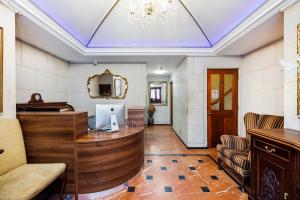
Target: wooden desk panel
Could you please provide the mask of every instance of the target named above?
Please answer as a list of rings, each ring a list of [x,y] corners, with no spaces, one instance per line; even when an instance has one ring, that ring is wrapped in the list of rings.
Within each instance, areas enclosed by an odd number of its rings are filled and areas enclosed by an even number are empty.
[[[121,128],[119,132],[113,133],[88,134],[87,129],[87,113],[73,112],[20,112],[16,114],[20,122],[22,128],[24,139],[27,157],[29,163],[67,163],[67,178],[66,193],[75,193],[75,198],[78,199],[78,193],[86,193],[102,191],[124,183],[138,173],[142,167],[144,162],[144,127],[132,128]]]
[[[75,139],[87,133],[87,112],[19,112],[16,117],[19,119],[23,134],[25,144],[27,159],[29,163],[67,163],[67,177],[66,192],[71,193],[77,193],[76,181],[77,171],[76,163],[77,156]]]
[[[121,129],[119,132],[115,133],[90,134],[77,140],[78,160],[78,176],[79,180],[78,183],[79,193],[89,193],[101,191],[123,184],[139,172],[143,165],[144,161],[144,128],[130,128],[128,129]]]

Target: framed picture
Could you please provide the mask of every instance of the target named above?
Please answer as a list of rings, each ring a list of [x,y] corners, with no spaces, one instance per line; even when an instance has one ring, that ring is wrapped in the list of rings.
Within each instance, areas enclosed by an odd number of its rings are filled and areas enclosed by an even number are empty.
[[[0,27],[0,113],[4,112],[3,111],[3,28]]]
[[[297,113],[299,119],[300,117],[300,63],[298,60],[297,76]],[[297,55],[300,56],[300,24],[298,24],[297,29]]]
[[[297,54],[300,55],[300,24],[298,24],[297,29]]]

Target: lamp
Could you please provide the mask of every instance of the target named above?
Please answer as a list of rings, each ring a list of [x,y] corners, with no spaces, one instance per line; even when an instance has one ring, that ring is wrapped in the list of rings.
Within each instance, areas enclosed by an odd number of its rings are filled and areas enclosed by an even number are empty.
[[[163,69],[162,65],[160,68],[160,69],[154,71],[155,73],[161,75],[166,73],[167,71]]]

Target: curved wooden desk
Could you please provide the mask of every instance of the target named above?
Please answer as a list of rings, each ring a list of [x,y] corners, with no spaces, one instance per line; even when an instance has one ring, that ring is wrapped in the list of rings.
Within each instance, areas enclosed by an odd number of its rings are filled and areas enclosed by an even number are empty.
[[[119,132],[113,133],[91,133],[82,136],[76,140],[77,146],[78,185],[78,193],[90,193],[97,192],[109,189],[124,183],[137,174],[143,166],[144,160],[144,128],[140,127],[141,128],[122,128]]]

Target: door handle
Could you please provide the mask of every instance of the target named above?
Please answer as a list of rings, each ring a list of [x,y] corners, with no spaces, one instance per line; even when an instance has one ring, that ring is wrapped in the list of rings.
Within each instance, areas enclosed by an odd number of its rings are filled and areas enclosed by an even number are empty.
[[[265,150],[269,153],[277,152],[276,151],[276,149],[275,148],[271,148],[267,146],[265,146]]]
[[[287,200],[288,198],[288,193],[284,193],[284,199]]]
[[[206,113],[209,115],[212,115],[212,113],[210,112]]]

